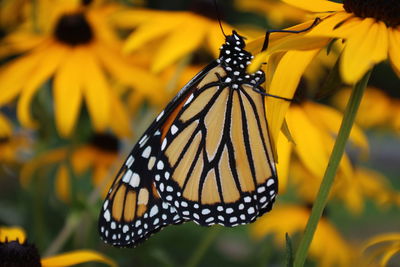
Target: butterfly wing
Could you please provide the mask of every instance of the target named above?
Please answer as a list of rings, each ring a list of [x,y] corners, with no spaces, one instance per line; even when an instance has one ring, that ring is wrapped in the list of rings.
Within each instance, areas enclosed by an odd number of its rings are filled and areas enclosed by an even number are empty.
[[[161,141],[162,137],[161,132],[167,130],[185,102],[190,94],[210,69],[214,67],[217,63],[213,62],[193,78],[178,94],[159,115],[140,139],[127,158],[114,181],[106,197],[100,214],[98,227],[100,235],[104,241],[113,245],[122,247],[131,246],[135,246],[147,238],[167,225],[183,223],[183,219],[178,215],[175,207],[164,201],[160,197],[155,186],[155,180],[160,177],[155,173],[157,158],[161,150]]]
[[[208,73],[190,96],[175,118],[168,131],[163,131],[161,151],[158,157],[157,168],[157,175],[162,178],[156,181],[156,185],[162,199],[174,205],[181,217],[186,220],[192,220],[201,225],[211,225],[216,223],[226,226],[232,226],[249,223],[271,209],[278,189],[278,184],[265,113],[264,97],[253,90],[258,80],[262,81],[264,77],[262,72],[252,75],[247,75],[239,60],[228,60],[239,67],[242,75],[238,76],[234,66],[227,64],[223,67],[218,65]],[[231,55],[231,50],[237,50],[246,55],[236,47],[225,53]],[[220,62],[225,59],[220,56]],[[222,49],[221,54],[227,51]]]

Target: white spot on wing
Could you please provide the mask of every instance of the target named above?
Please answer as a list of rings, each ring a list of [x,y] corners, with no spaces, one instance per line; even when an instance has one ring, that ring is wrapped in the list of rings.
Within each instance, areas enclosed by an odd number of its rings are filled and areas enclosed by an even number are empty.
[[[164,110],[157,116],[156,121],[159,121],[162,117],[164,114]]]
[[[177,130],[178,132],[178,127],[177,127],[174,125],[172,125],[171,130],[172,135],[176,134]]]
[[[149,146],[147,146],[143,152],[142,155],[142,157],[147,158],[149,158],[151,151],[151,147]]]
[[[158,213],[158,211],[159,211],[157,206],[153,206],[150,211],[150,217],[152,217]]]
[[[132,187],[138,187],[140,182],[140,176],[136,173],[134,173],[133,172],[132,177],[129,183]]]
[[[111,218],[111,215],[108,209],[104,212],[103,216],[107,222],[109,222]]]
[[[123,182],[125,183],[129,183],[132,175],[132,172],[129,168],[128,170],[124,175],[122,179]]]

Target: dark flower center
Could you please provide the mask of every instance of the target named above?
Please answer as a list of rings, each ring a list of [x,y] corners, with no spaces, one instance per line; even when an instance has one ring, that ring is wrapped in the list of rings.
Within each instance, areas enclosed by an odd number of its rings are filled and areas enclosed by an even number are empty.
[[[62,16],[59,20],[55,28],[54,34],[57,39],[62,42],[73,46],[75,45],[86,44],[92,41],[93,37],[93,32],[91,27],[83,13],[78,13],[74,14],[67,14]]]
[[[366,17],[374,18],[385,23],[388,27],[395,27],[400,25],[400,0],[344,0],[343,2],[345,10],[350,13],[353,13],[357,16],[363,18],[368,18]]]
[[[86,6],[91,4],[92,2],[92,0],[81,0],[82,5]]]
[[[0,265],[10,267],[24,267],[28,266],[33,267],[41,267],[40,256],[36,247],[32,244],[25,243],[21,244],[17,241],[13,241],[7,242],[4,243],[0,242]]]
[[[0,137],[0,144],[4,144],[10,141],[10,138],[8,137]]]
[[[114,136],[110,134],[96,134],[92,136],[90,140],[90,144],[100,149],[101,150],[109,152],[118,152],[119,148],[119,143],[118,139]]]

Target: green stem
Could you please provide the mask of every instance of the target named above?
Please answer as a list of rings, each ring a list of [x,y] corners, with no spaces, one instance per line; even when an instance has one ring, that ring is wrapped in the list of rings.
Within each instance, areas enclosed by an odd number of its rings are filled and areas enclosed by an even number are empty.
[[[191,257],[189,259],[185,266],[188,267],[194,267],[198,266],[199,263],[207,250],[215,239],[219,233],[221,231],[222,227],[215,226],[213,227],[212,227],[201,241],[197,248],[195,250]]]
[[[326,170],[310,215],[304,234],[297,251],[294,263],[294,267],[303,267],[306,258],[308,250],[312,240],[319,220],[326,205],[329,192],[334,180],[339,164],[344,152],[346,143],[350,134],[351,129],[365,89],[371,73],[371,70],[364,75],[364,76],[354,87],[351,96],[347,105],[339,132],[330,157],[328,165]]]

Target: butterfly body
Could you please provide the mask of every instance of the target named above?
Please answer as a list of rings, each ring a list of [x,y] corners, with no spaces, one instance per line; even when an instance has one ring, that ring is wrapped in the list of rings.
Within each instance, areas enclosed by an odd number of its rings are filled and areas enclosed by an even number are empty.
[[[232,35],[227,36],[219,57],[191,80],[160,114],[135,146],[113,184],[103,207],[99,222],[100,233],[103,239],[116,246],[134,246],[166,225],[192,221],[204,226],[219,224],[225,226],[233,226],[249,223],[271,209],[278,189],[278,184],[265,113],[264,96],[258,92],[265,90],[260,86],[265,80],[264,72],[260,71],[248,75],[246,68],[253,56],[244,49],[245,45],[243,38],[234,31]]]

